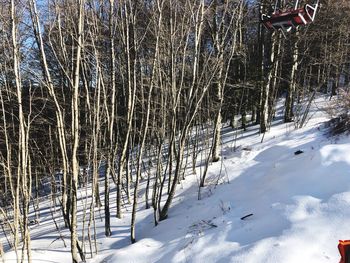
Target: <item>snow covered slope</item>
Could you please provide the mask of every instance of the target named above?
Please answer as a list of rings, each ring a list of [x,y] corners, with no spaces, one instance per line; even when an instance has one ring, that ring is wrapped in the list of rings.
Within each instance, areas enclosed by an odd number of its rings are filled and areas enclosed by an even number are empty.
[[[277,120],[261,144],[262,136],[258,134],[258,127],[249,127],[247,132],[238,134],[227,128],[223,131],[223,161],[211,165],[209,173],[212,184],[201,190],[201,200],[198,200],[198,179],[194,174],[187,177],[178,193],[167,220],[161,222],[157,227],[153,226],[152,211],[141,208],[137,221],[137,244],[129,245],[129,227],[130,217],[128,211],[122,220],[112,219],[112,237],[106,239],[103,235],[103,221],[98,223],[100,254],[88,262],[165,262],[196,262],[200,263],[211,262],[258,263],[262,262],[305,263],[339,262],[338,239],[350,239],[350,225],[348,221],[350,214],[350,139],[346,137],[336,138],[327,138],[322,123],[328,119],[320,109],[325,105],[325,99],[319,98],[313,104],[311,118],[304,129],[294,130],[294,124],[284,124]],[[35,235],[33,242],[35,262],[70,262],[69,248],[64,248],[61,241],[52,242],[58,233],[48,233],[43,225],[36,227],[43,233]],[[13,259],[13,253],[7,253],[6,258]],[[251,214],[244,221],[240,218]],[[300,149],[303,153],[294,155]],[[238,135],[236,144],[233,138]],[[214,184],[219,179],[220,185]]]

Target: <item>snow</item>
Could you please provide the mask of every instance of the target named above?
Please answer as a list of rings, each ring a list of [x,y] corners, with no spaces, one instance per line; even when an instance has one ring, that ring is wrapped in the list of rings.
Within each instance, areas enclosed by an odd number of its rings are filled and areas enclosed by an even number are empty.
[[[156,262],[161,263],[204,262],[240,263],[281,262],[285,263],[306,262],[311,263],[338,262],[340,258],[337,248],[338,239],[350,239],[350,224],[346,223],[350,215],[350,137],[327,138],[323,124],[328,119],[322,108],[327,106],[326,99],[319,96],[312,106],[311,117],[304,128],[295,130],[293,123],[283,124],[281,120],[276,120],[262,142],[256,126],[249,127],[247,131],[238,133],[228,128],[223,128],[222,162],[210,164],[208,181],[213,183],[200,190],[202,199],[198,200],[198,177],[190,172],[179,188],[168,218],[155,227],[153,221],[152,209],[144,210],[143,197],[140,197],[140,210],[137,216],[137,242],[131,246],[129,239],[130,207],[125,211],[123,219],[116,219],[112,214],[112,237],[104,238],[103,221],[97,221],[99,254],[87,262]],[[63,229],[61,234],[65,236],[67,249],[61,240],[53,241],[59,236],[53,227],[51,216],[43,202],[41,223],[32,229],[33,262],[70,262],[68,231]],[[13,262],[15,253],[9,252],[5,256],[9,262]],[[295,155],[296,150],[302,150],[303,154]],[[242,221],[241,218],[249,214],[253,214]],[[110,199],[115,199],[114,191]],[[112,210],[116,206],[112,202]],[[219,185],[214,184],[219,180]]]

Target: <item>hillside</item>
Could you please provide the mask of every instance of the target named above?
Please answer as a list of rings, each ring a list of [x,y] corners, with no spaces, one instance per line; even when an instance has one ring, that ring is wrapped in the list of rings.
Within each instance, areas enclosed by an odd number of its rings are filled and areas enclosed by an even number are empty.
[[[212,164],[209,169],[209,185],[202,189],[198,201],[198,177],[190,172],[182,182],[167,220],[162,221],[154,228],[152,209],[145,210],[143,206],[144,195],[140,195],[140,204],[137,222],[137,242],[131,246],[129,239],[130,207],[126,206],[126,213],[121,221],[112,216],[112,237],[106,238],[103,234],[103,213],[97,214],[98,254],[87,262],[238,262],[309,262],[336,262],[340,259],[337,249],[338,239],[350,239],[350,225],[345,223],[350,214],[350,182],[348,172],[350,168],[350,139],[346,137],[330,138],[326,136],[325,122],[328,118],[322,109],[327,106],[327,99],[320,97],[313,104],[309,119],[305,128],[294,130],[294,124],[284,124],[277,119],[261,144],[262,136],[258,134],[258,127],[252,126],[245,132],[237,132],[228,127],[223,130],[222,162]],[[68,233],[59,215],[55,220],[61,230],[61,237],[65,240],[66,248],[55,227],[50,211],[50,200],[42,200],[40,214],[40,223],[31,227],[33,258],[33,262],[71,262]],[[83,217],[84,196],[89,192],[89,188],[79,190],[80,210],[79,219]],[[5,262],[12,262],[15,256],[14,252],[10,252],[5,255]],[[51,210],[54,216],[60,212]],[[116,205],[113,200],[111,210]],[[303,152],[296,155],[297,150]],[[114,199],[114,191],[110,196]]]

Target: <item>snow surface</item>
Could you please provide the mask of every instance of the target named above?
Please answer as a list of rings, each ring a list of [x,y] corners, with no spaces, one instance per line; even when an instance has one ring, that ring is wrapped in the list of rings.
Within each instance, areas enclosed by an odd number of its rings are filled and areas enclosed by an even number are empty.
[[[283,124],[281,120],[276,120],[270,132],[266,133],[262,144],[257,125],[249,127],[247,131],[238,133],[228,128],[224,128],[223,133],[222,162],[213,163],[209,169],[209,185],[201,190],[201,199],[198,201],[198,183],[199,169],[196,175],[189,173],[179,188],[168,218],[155,227],[153,221],[152,209],[144,210],[144,195],[140,196],[140,210],[137,216],[137,243],[130,245],[129,237],[130,209],[128,205],[122,220],[117,220],[112,213],[112,237],[104,238],[103,220],[97,220],[99,254],[87,262],[155,262],[174,263],[187,262],[258,263],[262,262],[305,263],[339,262],[338,239],[350,239],[350,225],[348,221],[350,214],[350,137],[326,138],[323,123],[327,120],[327,116],[322,109],[327,105],[326,98],[319,97],[313,104],[311,115],[305,128],[295,130],[293,123]],[[32,227],[33,262],[70,262],[68,231],[61,228],[67,244],[66,249],[55,230],[47,204],[42,202],[41,223]],[[7,262],[14,262],[14,253],[10,252],[5,255]],[[296,150],[302,150],[303,154],[295,155]],[[240,218],[250,214],[254,214],[244,220]],[[86,194],[82,190],[81,197]],[[111,198],[116,199],[113,192]],[[62,226],[62,221],[57,222]]]

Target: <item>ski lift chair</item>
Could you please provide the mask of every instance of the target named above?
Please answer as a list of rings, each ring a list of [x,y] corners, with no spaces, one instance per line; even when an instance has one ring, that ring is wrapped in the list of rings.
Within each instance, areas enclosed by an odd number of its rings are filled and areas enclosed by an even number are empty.
[[[261,15],[261,21],[267,29],[272,30],[277,30],[281,29],[284,32],[289,32],[293,29],[295,29],[299,26],[306,25],[314,21],[315,17],[318,7],[318,0],[315,5],[306,4],[303,8],[298,8],[298,0],[296,3],[295,8],[283,11],[274,9],[276,10],[270,15],[264,14]]]

